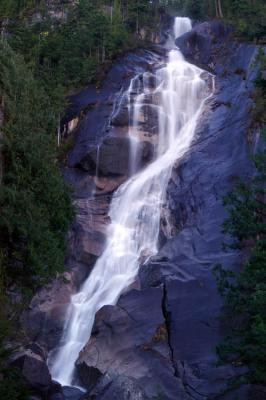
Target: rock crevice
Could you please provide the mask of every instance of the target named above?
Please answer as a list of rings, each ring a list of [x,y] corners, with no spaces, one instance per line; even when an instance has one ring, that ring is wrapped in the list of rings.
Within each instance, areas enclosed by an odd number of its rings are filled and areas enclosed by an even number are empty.
[[[122,295],[116,306],[106,306],[98,311],[91,337],[77,361],[77,372],[82,383],[89,391],[92,400],[144,400],[162,397],[166,400],[216,399],[231,400],[238,396],[243,400],[248,399],[249,386],[245,385],[234,392],[226,392],[227,381],[242,371],[233,365],[218,366],[215,348],[226,332],[219,318],[223,303],[218,293],[212,271],[215,264],[220,263],[237,271],[240,267],[242,254],[234,251],[225,252],[222,247],[225,237],[220,228],[227,214],[222,203],[223,196],[234,187],[237,178],[248,178],[254,171],[250,156],[252,151],[247,135],[251,122],[252,92],[256,69],[253,63],[257,51],[254,45],[234,42],[231,37],[231,31],[219,21],[212,21],[194,26],[192,31],[178,39],[177,44],[190,61],[215,74],[215,95],[206,102],[204,111],[198,123],[196,138],[189,152],[173,169],[167,192],[167,201],[162,218],[159,253],[139,268],[139,284]],[[76,129],[76,144],[69,155],[64,173],[67,181],[74,185],[74,196],[77,214],[69,236],[67,263],[69,270],[66,283],[58,280],[48,288],[40,290],[22,318],[29,331],[33,330],[32,340],[43,343],[44,331],[48,349],[56,346],[63,328],[63,316],[71,295],[89,274],[95,260],[101,253],[104,246],[105,230],[108,223],[108,208],[113,191],[125,180],[128,173],[127,149],[121,155],[119,149],[121,142],[126,142],[124,129],[129,119],[123,103],[117,113],[112,113],[117,94],[128,89],[130,77],[148,71],[152,76],[152,67],[163,61],[162,56],[141,50],[126,56],[111,69],[101,89],[87,88],[74,98],[71,113],[77,113],[92,101],[95,105],[89,109]],[[143,132],[146,163],[152,155],[152,139],[147,140],[147,131],[153,139],[156,135],[156,123],[151,112],[149,121],[143,120]],[[107,153],[99,162],[104,146]],[[100,156],[97,149],[102,144]],[[114,148],[110,153],[107,146]],[[121,83],[121,76],[127,77]]]

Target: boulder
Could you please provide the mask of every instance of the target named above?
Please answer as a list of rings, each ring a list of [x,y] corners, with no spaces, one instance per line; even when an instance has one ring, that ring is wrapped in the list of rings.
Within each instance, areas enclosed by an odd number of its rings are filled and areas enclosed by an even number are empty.
[[[223,58],[227,42],[233,29],[225,25],[222,21],[214,20],[195,25],[193,29],[176,39],[176,44],[180,49],[185,57],[190,61],[205,67],[211,67],[211,63],[215,61],[215,56],[219,58]]]
[[[72,273],[65,272],[62,276],[58,278],[52,283],[40,289],[30,303],[28,308],[23,313],[21,317],[21,324],[22,328],[26,333],[30,339],[35,341],[42,345],[47,350],[49,350],[58,344],[64,324],[66,312],[72,294],[75,286]]]
[[[113,136],[106,138],[100,146],[91,151],[81,160],[80,165],[83,169],[94,175],[111,176],[115,176],[128,175],[130,171],[130,164],[131,142],[130,137],[120,137]],[[153,156],[153,145],[149,142],[143,142],[139,142],[138,150],[140,161],[140,167],[151,160]]]
[[[88,270],[90,271],[92,265],[97,257],[101,255],[105,245],[106,236],[105,235],[107,226],[110,222],[108,214],[109,204],[111,198],[109,194],[102,194],[98,196],[85,199],[76,199],[75,202],[76,214],[68,240],[68,256],[80,263],[86,265]]]
[[[223,196],[234,187],[238,178],[248,179],[254,171],[250,156],[252,148],[247,139],[247,133],[251,123],[250,111],[252,104],[251,94],[256,70],[252,62],[256,54],[255,45],[230,42],[230,30],[215,21],[197,27],[182,39],[193,62],[216,73],[214,95],[206,103],[197,127],[196,138],[190,152],[174,166],[167,190],[167,202],[176,231],[168,235],[166,231],[162,232],[164,239],[158,254],[140,268],[139,277],[142,290],[133,290],[123,296],[116,306],[107,306],[98,312],[91,339],[80,355],[77,366],[81,378],[96,399],[103,399],[106,393],[116,392],[117,385],[122,390],[124,379],[129,379],[134,388],[140,387],[146,399],[160,397],[167,399],[208,399],[216,397],[225,400],[231,400],[238,397],[244,400],[248,399],[250,389],[247,385],[226,394],[228,380],[247,372],[245,368],[230,365],[218,366],[215,347],[226,336],[226,328],[220,319],[223,303],[218,293],[212,270],[217,262],[237,271],[244,255],[237,251],[224,251],[223,243],[227,238],[220,227],[227,215],[222,202]]]
[[[106,139],[105,139],[103,143],[97,148],[90,152],[81,160],[80,164],[83,169],[93,174],[97,174],[106,176],[111,175],[127,175],[129,170],[130,144],[129,138],[111,137]]]
[[[76,260],[82,263],[89,264],[93,264],[97,257],[101,255],[103,251],[105,243],[106,237],[102,232],[92,231],[89,229],[83,230],[75,229],[75,238],[76,246],[73,252],[73,254]]]
[[[62,386],[57,382],[53,381],[52,382],[49,389],[48,394],[47,396],[48,400],[65,400],[65,396],[64,395]]]
[[[264,400],[266,397],[266,389],[265,385],[257,385],[255,384],[250,388],[248,400]]]
[[[76,364],[79,377],[83,385],[87,387],[92,393],[98,393],[95,398],[100,395],[103,383],[109,376],[108,390],[105,398],[110,400],[112,391],[117,394],[117,399],[143,399],[152,399],[162,393],[169,400],[186,399],[183,387],[175,376],[171,358],[171,351],[169,347],[167,329],[162,307],[163,297],[163,287],[141,290],[133,290],[122,296],[116,306],[105,306],[98,312],[90,340],[82,351]],[[126,388],[128,384],[132,389],[132,395]]]
[[[145,395],[135,380],[124,376],[108,375],[104,375],[99,381],[95,387],[90,394],[89,398],[85,397],[85,399],[92,400],[102,399],[103,400],[146,400]]]
[[[63,394],[64,393],[56,393],[52,394],[52,395],[48,397],[48,400],[65,400],[65,398]]]
[[[84,391],[82,391],[79,389],[75,387],[71,387],[65,386],[64,388],[63,386],[64,399],[67,400],[83,400],[84,395]]]
[[[156,261],[156,257],[154,261],[152,257],[148,263],[140,266],[139,273],[139,277],[142,289],[146,289],[149,287],[156,287],[165,282],[169,280],[177,278],[181,281],[188,281],[192,278],[190,274],[185,271],[180,267],[166,258],[161,260]]]
[[[233,29],[221,21],[214,20],[195,25],[192,30],[188,32],[176,39],[176,44],[180,49],[187,60],[197,65],[205,70],[213,72],[221,81],[225,80],[236,81],[237,77],[240,82],[246,80],[248,71],[254,73],[257,67],[250,68],[250,61],[256,51],[256,47],[254,44],[238,43],[233,40],[232,33]],[[216,80],[216,85],[222,83]],[[225,102],[222,104],[230,104]]]
[[[27,385],[30,389],[35,390],[39,393],[43,394],[48,393],[50,387],[52,383],[51,377],[47,366],[45,358],[41,355],[42,349],[39,348],[40,351],[34,351],[29,347],[20,350],[11,356],[10,365],[19,368],[24,378]],[[35,348],[38,345],[34,344]]]
[[[111,120],[112,125],[117,126],[128,126],[129,124],[129,119],[128,100],[129,100],[127,94],[124,94],[121,98],[121,99],[118,105],[117,109],[114,114]]]
[[[249,388],[245,385],[234,393],[221,394],[227,387],[228,380],[246,371],[242,368],[230,366],[217,366],[215,347],[226,335],[224,323],[219,319],[223,305],[217,290],[212,271],[214,265],[218,263],[237,271],[241,264],[243,253],[234,251],[225,252],[222,245],[227,238],[220,228],[226,216],[222,201],[223,196],[234,187],[238,178],[247,179],[255,172],[249,157],[253,149],[246,139],[251,120],[253,80],[256,74],[253,62],[256,52],[255,45],[231,42],[230,30],[217,20],[194,26],[193,30],[177,40],[177,44],[191,62],[215,73],[215,91],[213,97],[208,100],[198,123],[195,140],[189,152],[174,166],[167,190],[167,205],[170,215],[164,213],[163,217],[177,228],[172,231],[162,228],[159,254],[140,267],[139,278],[142,290],[131,290],[123,295],[116,306],[104,306],[97,314],[91,338],[81,353],[77,362],[77,372],[82,383],[91,392],[83,398],[94,400],[129,399],[136,400],[162,398],[169,400],[205,400],[216,397],[225,400],[231,400],[237,397],[247,400]],[[101,254],[101,243],[104,238],[104,229],[108,222],[107,213],[111,190],[101,204],[101,196],[97,196],[98,209],[91,204],[91,180],[85,183],[84,174],[97,175],[101,178],[126,177],[129,170],[130,140],[122,136],[107,136],[106,125],[113,103],[109,95],[121,89],[121,73],[126,71],[120,65],[111,70],[103,90],[99,91],[97,103],[78,126],[76,144],[70,156],[68,167],[82,167],[81,185],[86,189],[78,191],[77,216],[69,243],[71,262],[92,264],[93,258]],[[52,285],[50,296],[44,291],[31,305],[28,322],[34,333],[33,338],[48,342],[48,347],[55,346],[62,330],[63,314],[71,293],[76,287],[74,281],[66,291],[58,287],[59,300],[48,300],[57,298]],[[141,140],[141,159],[145,164],[152,156],[154,147]],[[136,63],[141,72],[147,68],[149,57],[146,52],[144,63],[139,53],[129,57],[132,64]],[[155,114],[150,116],[148,132],[157,124]],[[150,99],[146,98],[147,114]],[[126,123],[120,114],[120,124]],[[115,126],[113,132],[119,133]]]

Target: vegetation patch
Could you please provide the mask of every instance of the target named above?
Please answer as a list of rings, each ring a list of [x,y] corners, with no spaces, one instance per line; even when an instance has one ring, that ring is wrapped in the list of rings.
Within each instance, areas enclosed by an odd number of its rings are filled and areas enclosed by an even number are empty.
[[[229,247],[237,249],[244,249],[248,254],[248,258],[241,271],[237,273],[223,269],[221,265],[216,266],[214,270],[220,292],[225,299],[226,309],[224,316],[229,328],[230,333],[226,340],[218,346],[217,351],[222,361],[230,362],[236,365],[246,365],[250,368],[248,372],[236,382],[266,383],[266,279],[266,214],[265,193],[266,173],[266,152],[265,148],[266,138],[266,130],[265,126],[266,120],[266,92],[265,69],[266,57],[260,51],[258,59],[261,66],[256,83],[256,102],[254,112],[256,123],[260,123],[262,127],[262,136],[264,143],[261,150],[254,156],[254,161],[257,171],[256,175],[247,183],[241,182],[234,191],[224,199],[224,203],[230,215],[223,226],[225,232],[231,235],[234,241]]]

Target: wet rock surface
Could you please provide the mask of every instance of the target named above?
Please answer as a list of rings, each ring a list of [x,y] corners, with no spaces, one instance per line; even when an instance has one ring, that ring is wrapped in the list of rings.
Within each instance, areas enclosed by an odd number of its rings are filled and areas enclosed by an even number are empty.
[[[116,176],[128,176],[130,172],[130,151],[131,143],[129,137],[120,137],[112,136],[106,138],[98,147],[88,153],[80,162],[81,168],[93,175],[105,176],[109,177]],[[147,141],[141,141],[138,146],[139,161],[139,166],[140,168],[152,159],[154,151],[151,143]]]
[[[120,58],[109,71],[101,87],[90,86],[79,93],[70,98],[70,105],[62,122],[66,134],[73,121],[79,121],[78,125],[72,130],[75,144],[62,171],[73,192],[73,201],[75,209],[75,217],[67,239],[66,265],[67,271],[52,282],[39,290],[30,303],[29,308],[21,315],[21,325],[26,338],[22,341],[36,343],[45,349],[40,360],[35,361],[33,369],[28,367],[32,359],[27,356],[25,363],[20,362],[20,368],[27,372],[25,379],[34,381],[36,375],[45,378],[45,373],[50,374],[46,365],[48,352],[57,347],[62,334],[67,310],[72,294],[76,292],[89,274],[95,261],[101,254],[105,246],[106,228],[109,223],[108,211],[113,192],[124,182],[128,173],[129,155],[129,140],[125,135],[128,128],[124,125],[129,121],[122,121],[115,126],[111,124],[111,118],[116,112],[120,112],[120,94],[128,88],[131,78],[137,74],[143,73],[150,68],[150,64],[156,64],[163,58],[160,54],[146,50],[138,50]],[[65,399],[78,400],[84,393],[67,388],[63,391],[59,384],[57,388],[48,375],[44,391],[41,380],[37,385],[40,390],[33,395],[39,399],[58,400]],[[143,140],[140,144],[140,154],[144,164],[148,162],[153,153],[153,144]],[[99,147],[101,147],[99,160],[97,160]]]
[[[15,350],[12,355],[9,364],[12,367],[18,368],[21,372],[27,387],[32,395],[29,400],[38,400],[42,399],[55,400],[64,400],[61,385],[53,381],[49,372],[46,362],[46,350],[35,342],[33,342],[24,347],[21,347]]]
[[[162,307],[164,292],[162,286],[139,291],[133,290],[122,296],[116,306],[104,306],[97,314],[91,338],[88,344],[80,354],[77,364],[77,370],[81,381],[89,390],[97,384],[94,392],[100,391],[96,387],[103,386],[103,382],[107,382],[105,386],[111,385],[115,390],[119,399],[134,398],[153,398],[163,393],[167,399],[176,399],[177,394],[186,399],[184,390],[178,387],[180,383],[174,373],[168,341],[168,334]],[[117,380],[130,382],[126,390],[118,384]],[[103,397],[110,400],[114,394],[110,391],[109,396]],[[127,397],[128,391],[133,393]],[[101,398],[98,394],[96,398]]]
[[[70,301],[70,297],[74,290],[74,286],[73,273],[65,273],[51,284],[44,287],[39,290],[32,300],[27,310],[21,315],[21,322],[22,328],[30,339],[37,342],[47,350],[54,348],[59,342],[64,324],[64,316]]]
[[[253,151],[252,144],[247,141],[251,119],[250,112],[252,105],[251,95],[256,71],[253,65],[256,48],[252,45],[234,43],[227,28],[215,21],[197,25],[193,30],[179,39],[177,44],[189,60],[215,74],[215,95],[208,101],[198,124],[196,139],[187,155],[174,167],[168,187],[164,217],[172,228],[170,234],[166,223],[160,235],[161,248],[158,254],[139,269],[139,290],[133,289],[123,295],[116,306],[104,306],[97,314],[91,338],[81,353],[77,363],[77,372],[82,383],[88,390],[83,400],[142,400],[161,398],[167,400],[196,400],[248,398],[249,386],[244,386],[236,392],[226,392],[228,379],[240,375],[243,370],[229,365],[217,367],[215,347],[225,334],[225,328],[219,318],[222,306],[212,271],[215,264],[220,263],[226,267],[236,269],[240,267],[243,255],[234,251],[225,252],[222,245],[226,238],[220,229],[226,215],[222,202],[223,195],[233,188],[238,178],[247,178],[254,172],[250,157]],[[119,146],[99,162],[98,147],[106,145],[112,136],[116,143],[125,141],[126,126],[130,118],[122,101],[119,105],[119,95],[128,88],[130,79],[137,73],[149,72],[152,86],[152,71],[164,56],[141,50],[123,57],[110,71],[101,88],[89,87],[73,97],[64,122],[71,121],[77,115],[83,116],[75,132],[75,145],[69,156],[64,173],[67,181],[72,185],[76,216],[68,238],[67,264],[69,271],[65,278],[59,278],[49,287],[41,289],[22,318],[30,338],[50,349],[57,344],[62,332],[66,308],[71,296],[89,274],[95,260],[103,252],[108,215],[108,209],[113,191],[125,180],[128,167],[127,150],[116,153]],[[156,133],[156,121],[148,111],[149,119],[143,119],[143,143],[147,143],[147,134],[153,137]],[[51,400],[78,399],[81,394],[67,389],[63,392],[58,389],[51,394]],[[96,175],[96,164],[100,167]]]
[[[164,399],[215,399],[233,399],[237,396],[244,400],[248,398],[250,389],[247,385],[235,391],[227,391],[228,380],[243,374],[243,368],[227,365],[218,367],[215,348],[226,333],[220,318],[223,303],[218,293],[212,270],[217,263],[237,270],[241,265],[242,253],[223,250],[223,242],[227,239],[221,231],[221,226],[226,216],[222,201],[223,196],[232,189],[239,178],[247,178],[254,172],[250,159],[253,149],[248,140],[248,133],[251,121],[250,111],[252,107],[251,93],[255,70],[253,64],[256,48],[252,45],[231,42],[229,30],[215,22],[196,26],[192,32],[184,35],[177,44],[183,49],[188,48],[186,55],[192,61],[215,73],[215,95],[207,101],[204,112],[198,124],[196,139],[189,153],[174,167],[167,193],[167,206],[177,228],[171,238],[164,237],[160,251],[148,264],[141,266],[139,274],[141,291],[131,291],[122,297],[116,307],[104,307],[97,315],[92,337],[81,354],[78,363],[78,370],[82,379],[88,378],[87,387],[95,385],[96,399],[111,398],[96,388],[104,380],[106,387],[123,387],[118,382],[123,378],[134,379],[135,387],[140,387],[146,398],[151,399],[161,395]],[[161,327],[165,326],[165,336],[162,342],[154,344],[150,331],[151,325],[154,337]],[[127,399],[126,394],[117,391],[117,399]],[[156,298],[148,296],[152,289]],[[98,371],[90,379],[90,371]],[[157,393],[150,387],[157,384]],[[150,308],[145,310],[146,300]],[[127,302],[121,311],[123,301]],[[132,357],[126,365],[127,357]]]
[[[66,123],[85,110],[82,120],[77,129],[75,135],[75,145],[68,158],[68,167],[76,167],[80,162],[88,153],[96,148],[111,131],[114,136],[116,129],[128,124],[128,116],[123,115],[126,106],[125,105],[126,97],[121,102],[121,94],[129,88],[130,80],[138,74],[141,74],[147,71],[154,65],[162,60],[162,56],[157,53],[146,50],[140,50],[128,54],[120,58],[109,71],[101,87],[97,88],[91,86],[70,98],[70,106],[66,114],[64,122]]]
[[[191,62],[195,62],[202,65],[202,66],[212,68],[213,63],[217,64],[217,56],[221,58],[230,54],[231,49],[227,46],[232,39],[232,28],[231,28],[218,20],[198,24],[190,31],[176,39],[176,44],[180,49],[186,58]]]

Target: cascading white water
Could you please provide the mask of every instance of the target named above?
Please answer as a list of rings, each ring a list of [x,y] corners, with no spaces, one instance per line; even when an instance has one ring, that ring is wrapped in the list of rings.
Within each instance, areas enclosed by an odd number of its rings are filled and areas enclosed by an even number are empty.
[[[166,188],[170,177],[173,164],[184,156],[194,139],[196,124],[208,92],[206,82],[201,78],[202,70],[186,62],[179,50],[175,47],[168,54],[169,59],[166,65],[156,72],[156,87],[151,89],[143,78],[143,92],[136,97],[133,112],[133,126],[129,131],[130,137],[137,136],[139,112],[146,93],[160,99],[159,105],[154,104],[159,119],[159,130],[155,156],[153,161],[141,171],[136,173],[116,191],[113,197],[109,212],[111,223],[108,228],[107,245],[102,255],[96,263],[93,270],[78,293],[73,295],[67,314],[65,327],[60,346],[55,357],[51,356],[49,360],[49,364],[53,379],[64,385],[73,385],[73,375],[76,361],[80,352],[89,339],[94,321],[96,312],[105,305],[114,305],[125,288],[129,286],[135,279],[138,271],[140,260],[143,256],[151,255],[156,253],[160,222],[161,207],[165,200]],[[190,19],[185,18],[175,18],[174,32],[175,38],[191,29]],[[136,158],[133,148],[133,163]]]
[[[178,17],[176,18],[175,18],[173,30],[174,30],[174,34],[175,38],[176,38],[189,31],[190,29],[191,31],[191,22],[189,18],[185,17],[182,18]]]

